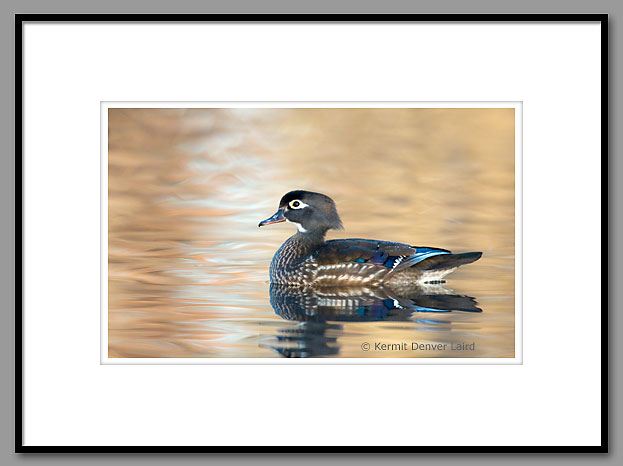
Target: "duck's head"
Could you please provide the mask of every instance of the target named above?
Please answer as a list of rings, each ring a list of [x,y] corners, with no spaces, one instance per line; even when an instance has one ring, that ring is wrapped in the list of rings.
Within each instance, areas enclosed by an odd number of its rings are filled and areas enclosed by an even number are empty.
[[[296,224],[300,233],[308,233],[325,232],[330,229],[342,229],[342,223],[339,217],[334,201],[329,197],[323,194],[300,190],[296,190],[288,193],[282,197],[277,212],[269,218],[259,223],[259,227],[275,223],[287,221]]]

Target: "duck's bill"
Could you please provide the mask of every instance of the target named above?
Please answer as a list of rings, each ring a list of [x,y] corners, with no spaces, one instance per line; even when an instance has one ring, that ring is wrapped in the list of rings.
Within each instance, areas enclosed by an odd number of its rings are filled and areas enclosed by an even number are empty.
[[[281,209],[280,208],[274,215],[267,219],[262,221],[258,224],[258,227],[261,227],[267,225],[284,222],[286,220]]]

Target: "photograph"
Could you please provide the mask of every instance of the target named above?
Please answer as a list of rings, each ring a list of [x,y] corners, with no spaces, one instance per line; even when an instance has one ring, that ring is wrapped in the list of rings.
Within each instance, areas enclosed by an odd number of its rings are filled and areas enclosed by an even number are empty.
[[[273,103],[169,106],[157,103],[102,103],[103,165],[108,167],[103,182],[103,246],[108,258],[102,333],[107,364],[140,358],[214,359],[311,358],[422,361],[498,359],[503,365],[519,358],[517,292],[518,247],[517,172],[520,168],[518,114],[521,104],[463,103],[438,105],[382,106],[348,103],[323,107]]]

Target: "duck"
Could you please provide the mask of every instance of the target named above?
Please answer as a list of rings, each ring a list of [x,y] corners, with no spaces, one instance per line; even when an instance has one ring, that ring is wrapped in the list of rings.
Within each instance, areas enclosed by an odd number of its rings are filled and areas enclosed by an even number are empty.
[[[453,253],[445,249],[422,246],[415,246],[404,243],[358,238],[325,240],[328,230],[343,230],[343,226],[334,201],[327,195],[311,191],[295,190],[287,193],[280,200],[278,210],[270,217],[258,223],[258,227],[287,222],[294,224],[298,231],[283,243],[273,256],[269,270],[270,284],[305,287],[312,286],[365,286],[369,287],[390,286],[406,286],[419,283],[443,283],[442,278],[460,266],[474,262],[481,258],[482,252]]]

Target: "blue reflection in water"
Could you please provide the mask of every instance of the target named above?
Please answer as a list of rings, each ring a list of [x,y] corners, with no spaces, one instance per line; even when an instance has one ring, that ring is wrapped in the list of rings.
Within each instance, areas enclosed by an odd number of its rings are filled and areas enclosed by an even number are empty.
[[[385,287],[368,288],[364,287],[356,287],[304,288],[270,284],[270,303],[276,314],[286,320],[301,322],[298,326],[281,329],[269,342],[266,338],[260,346],[269,347],[284,357],[314,357],[335,355],[339,354],[338,336],[343,335],[343,326],[335,322],[367,322],[390,321],[401,322],[412,321],[429,325],[441,324],[447,325],[448,321],[429,319],[413,319],[414,313],[427,312],[443,313],[456,312],[482,313],[474,298],[466,295],[458,295],[439,284],[431,285],[415,285],[397,290]]]

